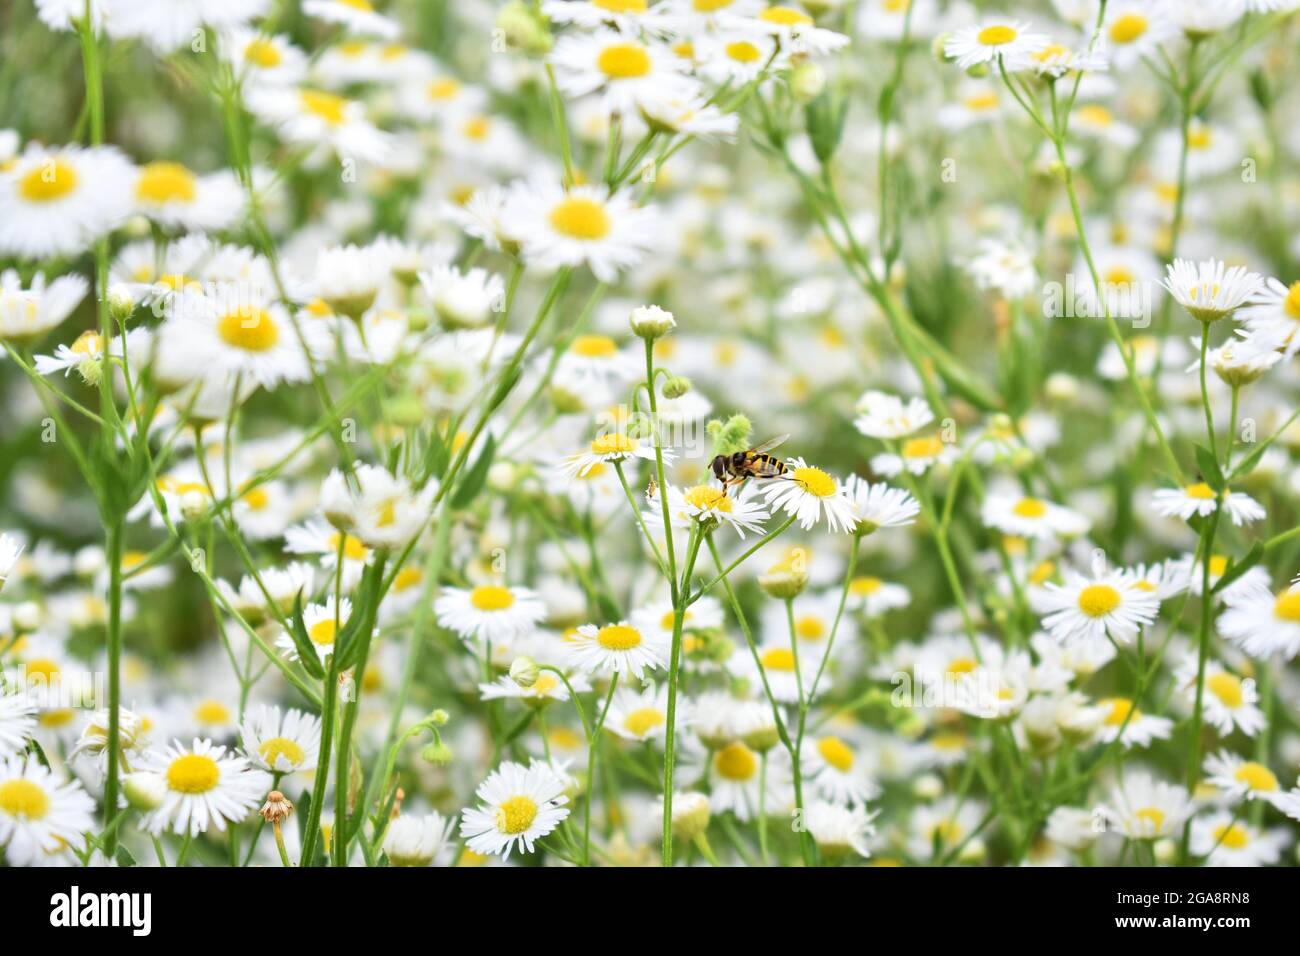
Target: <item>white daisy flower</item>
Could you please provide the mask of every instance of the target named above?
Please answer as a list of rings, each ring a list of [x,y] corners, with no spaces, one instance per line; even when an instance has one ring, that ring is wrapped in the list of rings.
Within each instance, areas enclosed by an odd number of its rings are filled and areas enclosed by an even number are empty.
[[[792,53],[802,56],[821,56],[839,49],[849,44],[849,37],[831,30],[818,27],[810,15],[795,7],[783,5],[772,5],[759,12],[752,18],[727,17],[725,25],[742,29],[754,27],[778,39],[783,47]]]
[[[160,56],[192,43],[205,25],[219,31],[245,25],[249,20],[266,15],[270,6],[270,0],[230,0],[217,4],[204,0],[117,0],[110,4],[105,17],[105,26],[110,36],[122,38],[139,38]]]
[[[1274,595],[1264,584],[1254,583],[1248,588],[1226,588],[1222,597],[1228,609],[1218,618],[1216,625],[1220,633],[1253,657],[1266,658],[1276,654],[1288,660],[1300,653],[1300,583],[1295,583]]]
[[[1143,57],[1155,53],[1161,44],[1173,39],[1178,33],[1178,24],[1170,17],[1161,0],[1121,0],[1108,6],[1102,28],[1102,37],[1117,66],[1126,69],[1140,62]]]
[[[993,289],[1008,300],[1020,300],[1037,290],[1037,274],[1033,251],[1015,240],[1005,239],[981,239],[974,255],[964,266],[980,289]]]
[[[1177,835],[1194,808],[1186,790],[1182,787],[1156,780],[1146,772],[1128,772],[1112,795],[1110,804],[1103,808],[1108,819],[1119,828],[1121,833],[1130,839],[1153,840]]]
[[[20,752],[25,748],[37,725],[36,716],[38,708],[35,702],[20,688],[8,686],[0,694],[0,758],[7,758]]]
[[[321,518],[312,518],[302,525],[288,528],[285,533],[286,544],[285,550],[291,554],[316,555],[325,576],[333,584],[341,554],[342,566],[341,583],[343,591],[350,591],[359,581],[366,567],[371,561],[373,552],[354,536],[337,530]]]
[[[29,288],[24,289],[17,271],[10,269],[0,275],[0,340],[22,343],[35,341],[62,323],[82,301],[90,287],[80,275],[70,274],[57,278],[47,284],[43,272],[37,272],[33,277]]]
[[[764,644],[758,648],[759,659],[774,699],[783,703],[797,703],[801,698],[801,687],[805,699],[812,690],[815,677],[820,664],[820,656],[815,650],[799,654],[797,674],[795,656],[790,646],[788,636]],[[762,689],[762,679],[754,662],[752,653],[736,653],[728,662],[727,667],[757,690]],[[819,694],[827,689],[829,681],[823,681],[817,688]]]
[[[227,822],[239,823],[255,810],[269,790],[271,778],[268,773],[250,768],[247,759],[236,754],[227,756],[227,748],[213,745],[210,741],[196,738],[188,748],[177,740],[163,749],[147,755],[139,768],[140,772],[153,774],[162,787],[164,795],[161,804],[142,818],[142,828],[156,835],[168,829],[178,834],[196,836],[210,829],[224,830]]]
[[[1097,700],[1096,705],[1103,714],[1098,737],[1105,742],[1112,742],[1118,738],[1125,748],[1149,747],[1155,739],[1169,739],[1173,730],[1173,720],[1147,714],[1138,709],[1130,698],[1110,697]]]
[[[1243,680],[1216,661],[1208,660],[1206,666],[1202,704],[1205,723],[1215,727],[1221,737],[1228,737],[1238,728],[1247,736],[1256,736],[1267,724],[1264,713],[1257,705],[1259,697],[1254,680]],[[1190,657],[1177,674],[1177,683],[1185,703],[1191,705],[1195,701],[1198,673],[1197,661]]]
[[[1109,69],[1109,60],[1103,48],[1093,49],[1084,48],[1074,49],[1058,43],[1049,43],[1031,55],[1037,72],[1041,76],[1058,78],[1070,73],[1094,73],[1103,72]]]
[[[679,90],[673,86],[643,93],[638,100],[641,116],[650,127],[671,134],[680,134],[704,141],[730,141],[735,139],[739,125],[739,117],[733,113],[724,113],[710,102],[704,93],[697,91]]]
[[[0,590],[2,590],[10,575],[14,570],[24,549],[22,542],[6,533],[0,533]]]
[[[322,663],[333,653],[339,632],[345,628],[352,614],[352,602],[346,598],[336,601],[332,595],[327,603],[320,604],[314,603],[305,605],[302,610],[304,628]],[[287,659],[298,660],[298,650],[293,638],[286,630],[282,629],[275,645],[284,652]]]
[[[1170,14],[1179,24],[1187,36],[1202,39],[1217,33],[1234,23],[1244,15],[1246,7],[1243,0],[1181,0],[1168,5]]]
[[[942,859],[945,855],[957,849],[975,832],[985,811],[978,801],[967,799],[959,802],[955,796],[945,796],[934,803],[917,805],[908,822],[910,836],[907,843],[908,852],[919,862]]]
[[[1281,362],[1285,356],[1274,348],[1285,348],[1286,343],[1277,343],[1266,335],[1247,335],[1243,340],[1231,339],[1221,346],[1207,351],[1206,364],[1223,382],[1231,387],[1239,387],[1255,382],[1271,368]],[[1191,372],[1199,370],[1199,359],[1185,370]],[[1199,348],[1199,341],[1193,341],[1193,345]]]
[[[873,470],[887,477],[894,477],[906,471],[919,476],[935,465],[949,465],[959,457],[960,451],[956,444],[945,441],[940,433],[910,438],[902,442],[897,453],[883,453],[872,457],[870,464]]]
[[[438,266],[434,270],[419,273],[419,281],[429,296],[435,311],[444,326],[449,329],[480,328],[488,325],[504,305],[505,285],[499,276],[480,268],[464,272],[452,266]]]
[[[244,205],[244,192],[235,174],[225,170],[200,177],[182,164],[170,161],[153,161],[137,169],[133,187],[134,211],[164,226],[195,230],[219,230],[228,227],[241,215]]]
[[[858,522],[854,504],[838,481],[825,471],[809,465],[801,457],[788,460],[786,474],[767,483],[763,489],[767,505],[774,511],[779,509],[797,518],[802,528],[808,530],[824,519],[829,530],[833,532],[853,532]]]
[[[547,0],[542,5],[542,13],[553,23],[571,23],[588,30],[594,30],[607,26],[612,26],[620,31],[634,34],[639,31],[658,32],[668,27],[669,23],[662,6],[652,6],[645,0]]]
[[[439,625],[455,632],[464,640],[496,644],[508,642],[531,633],[546,616],[546,604],[530,589],[514,586],[490,584],[467,589],[445,587],[433,606]]]
[[[635,113],[640,96],[661,94],[665,88],[676,88],[683,96],[692,90],[692,84],[682,71],[682,61],[663,45],[642,40],[632,35],[616,32],[602,32],[590,35],[567,35],[560,38],[550,56],[555,72],[557,85],[568,97],[576,98],[599,92],[606,109],[612,113]]]
[[[1053,539],[1058,537],[1075,538],[1087,532],[1090,522],[1086,517],[1068,508],[1031,496],[996,494],[989,494],[983,503],[981,515],[985,525],[1010,535],[1041,540]]]
[[[427,867],[448,857],[455,821],[437,812],[420,815],[403,814],[388,823],[382,844],[383,851],[388,858],[390,865],[398,867]]]
[[[352,33],[386,39],[396,39],[400,32],[400,25],[394,20],[378,12],[370,0],[303,0],[302,11],[305,15],[342,26]]]
[[[160,361],[168,361],[167,355],[201,357],[206,376],[239,377],[241,382],[272,389],[282,382],[306,381],[310,376],[309,360],[302,343],[317,357],[328,350],[328,331],[314,324],[298,323],[297,328],[285,308],[256,289],[224,282],[201,291],[192,286],[166,304],[168,319],[159,332],[156,346]]]
[[[656,461],[654,445],[620,432],[607,432],[590,441],[589,451],[568,456],[562,462],[561,469],[564,474],[572,478],[582,478],[598,464],[620,462],[633,458],[649,461]],[[665,448],[662,452],[665,465],[671,462],[673,454]]]
[[[61,344],[57,346],[53,355],[33,355],[33,365],[38,374],[49,375],[61,372],[66,376],[73,368],[77,369],[83,381],[93,386],[98,384],[101,369],[100,364],[103,354],[103,339],[97,331],[89,330],[81,333],[71,346]]]
[[[1167,268],[1167,277],[1160,283],[1193,317],[1206,324],[1230,316],[1260,290],[1263,280],[1261,276],[1240,266],[1228,268],[1223,261],[1211,259],[1198,263],[1176,258]]]
[[[0,844],[9,866],[27,866],[37,862],[42,855],[54,853],[69,847],[78,852],[85,846],[85,833],[96,829],[92,815],[96,804],[77,781],[58,783],[51,771],[32,758],[10,757],[0,762]]]
[[[730,811],[743,823],[755,818],[760,801],[761,780],[759,755],[742,741],[734,740],[711,753],[708,763],[707,776],[709,787],[711,811],[718,813]],[[766,806],[771,807],[777,802],[776,774],[769,768]]]
[[[261,705],[251,709],[244,719],[241,729],[242,745],[254,765],[275,773],[283,774],[311,770],[316,767],[319,752],[321,727],[319,718],[295,709],[282,710],[275,706]]]
[[[275,127],[288,142],[305,146],[327,145],[341,158],[380,163],[392,153],[393,145],[390,135],[382,132],[367,119],[364,106],[359,102],[334,93],[308,87],[270,85],[249,89],[244,97],[251,113],[263,122]]]
[[[523,688],[508,674],[502,676],[492,683],[482,683],[478,685],[481,699],[488,700],[512,698],[532,706],[540,706],[552,701],[566,701],[570,699],[569,686],[577,693],[584,693],[592,688],[585,676],[579,673],[567,675],[568,685],[551,672],[540,672],[533,684]]]
[[[1233,801],[1260,799],[1275,806],[1284,801],[1285,795],[1277,776],[1264,764],[1243,758],[1226,750],[1215,754],[1210,754],[1205,759],[1203,768],[1208,782],[1220,790]]]
[[[911,595],[908,589],[901,585],[884,581],[877,576],[855,576],[849,583],[846,605],[848,609],[861,612],[870,618],[878,617],[890,610],[906,607],[911,603]]]
[[[905,402],[897,396],[873,390],[863,394],[856,404],[858,415],[853,424],[866,436],[882,439],[896,439],[906,437],[933,421],[934,415],[928,403],[920,398],[911,398]]]
[[[881,790],[872,778],[870,765],[856,749],[839,736],[828,734],[806,742],[804,754],[810,768],[807,779],[811,781],[819,795],[831,803],[842,805],[862,804],[878,795]]]
[[[1010,20],[1006,21],[991,21],[958,30],[948,37],[944,46],[944,55],[955,60],[960,68],[965,69],[980,63],[992,63],[1000,59],[1008,73],[1026,69],[1033,65],[1032,55],[1049,43],[1047,36],[1033,32],[1030,24],[1023,21]]]
[[[743,85],[756,79],[766,67],[775,70],[786,61],[776,52],[780,49],[774,37],[756,29],[744,30],[732,30],[702,35],[699,42],[693,45],[692,51],[699,64],[699,72],[710,81],[720,84],[725,83]]]
[[[883,483],[871,483],[853,473],[846,479],[844,487],[845,493],[852,503],[857,519],[856,534],[867,535],[881,528],[906,526],[912,524],[920,511],[920,505],[910,493]]]
[[[667,667],[670,645],[658,632],[644,632],[624,621],[599,627],[593,624],[584,624],[567,636],[569,658],[573,665],[590,673],[605,672],[629,675],[638,680],[643,679],[643,672],[650,669],[663,669]]]
[[[1192,854],[1207,857],[1205,865],[1216,867],[1247,867],[1273,865],[1280,860],[1282,852],[1291,840],[1289,834],[1279,829],[1263,830],[1246,821],[1236,819],[1229,812],[1221,811],[1193,821],[1189,849]]]
[[[417,493],[404,476],[396,476],[383,468],[371,465],[358,465],[351,473],[351,484],[338,469],[333,470],[322,485],[321,508],[333,525],[344,527],[367,547],[378,549],[395,549],[403,547],[419,534],[427,520],[432,499],[437,490],[436,483],[430,483]]]
[[[463,810],[460,832],[468,847],[476,853],[508,857],[515,848],[532,854],[536,841],[553,831],[569,814],[564,782],[549,764],[535,762],[528,767],[509,761],[500,764],[475,791],[481,805]]]
[[[878,813],[867,811],[864,806],[846,806],[832,802],[818,800],[811,803],[806,809],[803,820],[804,825],[813,838],[824,859],[831,863],[843,859],[852,854],[865,858],[870,856],[869,840],[876,833],[872,821]]]
[[[544,270],[587,264],[598,280],[613,282],[620,272],[637,264],[654,245],[656,214],[652,208],[639,208],[625,195],[610,196],[603,188],[584,185],[565,190],[557,183],[541,183],[512,190],[507,208],[501,214],[511,232],[519,237],[526,260]]]
[[[1036,599],[1036,608],[1043,616],[1043,626],[1053,638],[1064,643],[1090,638],[1099,639],[1107,636],[1119,643],[1129,643],[1140,629],[1153,623],[1159,610],[1159,598],[1153,593],[1136,587],[1131,579],[1121,573],[1109,572],[1094,578],[1087,578],[1073,571],[1066,571],[1064,584],[1047,583]]]
[[[756,501],[759,492],[751,485],[743,486],[735,496],[728,496],[724,491],[709,485],[697,485],[684,491],[674,486],[668,488],[668,507],[670,520],[675,527],[689,528],[694,524],[705,526],[724,525],[731,528],[743,539],[747,532],[761,532],[763,523],[769,516],[768,511]],[[649,527],[655,527],[654,522],[663,520],[659,496],[660,488],[646,494],[649,510],[643,515]]]
[[[1207,483],[1199,482],[1177,489],[1157,489],[1153,494],[1153,507],[1157,514],[1166,517],[1176,517],[1187,520],[1194,516],[1206,517],[1212,514],[1218,506],[1214,490]],[[1262,519],[1267,515],[1262,506],[1252,498],[1244,493],[1225,490],[1222,505],[1223,509],[1231,518],[1234,526],[1242,526]]]
[[[1277,279],[1270,277],[1236,314],[1236,318],[1243,323],[1251,338],[1260,348],[1281,350],[1286,357],[1294,357],[1300,350],[1300,280],[1287,286]]]
[[[651,685],[639,691],[626,686],[620,687],[612,702],[604,725],[605,729],[625,739],[639,742],[652,741],[660,743],[665,739],[666,729],[668,688],[666,684]],[[680,699],[675,717],[678,732],[691,722],[690,703],[685,699]]]
[[[268,83],[290,85],[300,82],[306,74],[309,60],[304,52],[292,44],[286,36],[281,34],[270,35],[254,29],[236,28],[227,32],[222,41],[221,51],[231,64],[237,79],[248,88]]]

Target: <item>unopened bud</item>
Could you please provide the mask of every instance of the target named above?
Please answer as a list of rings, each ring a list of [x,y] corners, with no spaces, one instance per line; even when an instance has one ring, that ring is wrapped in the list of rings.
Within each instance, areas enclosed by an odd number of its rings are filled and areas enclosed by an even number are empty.
[[[133,772],[122,777],[122,792],[131,808],[146,812],[157,809],[167,796],[167,786],[161,774],[149,772]]]
[[[631,331],[636,335],[647,340],[652,340],[663,336],[676,327],[676,322],[673,314],[657,306],[650,305],[636,308],[632,311],[629,321]]]
[[[688,378],[680,376],[671,375],[666,380],[662,388],[662,392],[665,398],[672,399],[680,398],[691,390],[691,383]]]
[[[532,658],[525,656],[521,656],[514,659],[510,665],[509,676],[519,687],[527,689],[535,685],[539,679],[540,671],[538,663]]]
[[[826,72],[817,62],[805,61],[793,68],[790,78],[791,89],[796,99],[800,102],[806,104],[817,98],[824,90],[826,86]]]
[[[672,810],[672,829],[675,836],[683,840],[690,841],[704,833],[710,823],[710,808],[708,796],[695,792],[674,794]]]
[[[421,758],[434,766],[445,767],[453,761],[453,754],[450,748],[439,739],[426,747],[421,753]]]
[[[32,601],[25,601],[14,607],[11,620],[15,629],[24,632],[34,631],[40,627],[44,618],[40,605]]]
[[[759,583],[763,590],[771,597],[784,600],[792,599],[802,593],[807,585],[809,576],[806,568],[799,561],[787,560],[774,565],[767,571],[759,576]]]

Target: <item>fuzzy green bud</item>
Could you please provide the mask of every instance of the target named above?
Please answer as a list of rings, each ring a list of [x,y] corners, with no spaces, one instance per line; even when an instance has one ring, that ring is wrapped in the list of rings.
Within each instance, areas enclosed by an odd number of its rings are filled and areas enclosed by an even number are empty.
[[[710,420],[706,425],[706,432],[713,441],[712,455],[726,455],[745,450],[750,447],[751,421],[743,414],[735,414],[724,422],[718,419]]]
[[[682,376],[671,375],[666,379],[662,389],[662,393],[665,398],[672,399],[680,398],[691,390],[691,383],[689,379]]]
[[[503,7],[497,16],[496,24],[510,46],[532,56],[542,56],[550,52],[554,44],[554,39],[551,34],[548,21],[532,5],[521,0],[513,0]]]

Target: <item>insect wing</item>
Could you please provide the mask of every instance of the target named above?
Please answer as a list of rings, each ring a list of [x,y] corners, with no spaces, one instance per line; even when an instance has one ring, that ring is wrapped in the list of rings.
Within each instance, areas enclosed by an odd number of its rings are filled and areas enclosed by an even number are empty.
[[[789,432],[769,439],[749,450],[748,454],[752,456],[758,454],[771,451],[785,442],[790,436]]]

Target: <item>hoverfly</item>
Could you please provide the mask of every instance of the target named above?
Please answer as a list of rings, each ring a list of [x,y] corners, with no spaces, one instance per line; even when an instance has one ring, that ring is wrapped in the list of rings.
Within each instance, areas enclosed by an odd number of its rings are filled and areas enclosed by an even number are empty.
[[[790,435],[784,434],[768,440],[746,451],[714,457],[710,465],[715,476],[722,483],[724,496],[730,487],[740,485],[749,478],[766,479],[776,478],[786,474],[787,468],[781,459],[768,453],[786,441]]]

